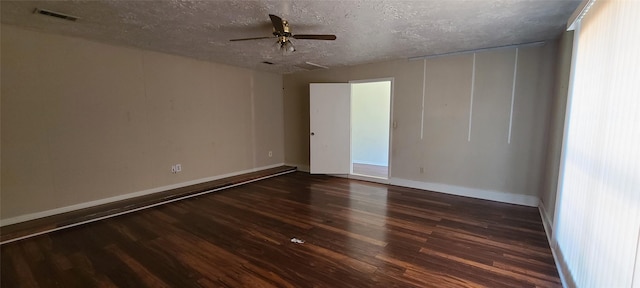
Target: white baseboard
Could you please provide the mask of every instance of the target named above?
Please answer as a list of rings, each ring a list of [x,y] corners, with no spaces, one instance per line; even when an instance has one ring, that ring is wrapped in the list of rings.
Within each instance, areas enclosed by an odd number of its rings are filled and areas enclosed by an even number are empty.
[[[365,181],[378,183],[383,184],[390,184],[390,180],[388,179],[383,178],[366,176],[362,175],[356,175],[350,174],[352,175],[347,175],[346,174],[347,178],[352,179]]]
[[[547,236],[549,239],[549,243],[551,243],[552,229],[553,225],[549,217],[549,215],[545,207],[544,208],[544,204],[541,199],[538,207],[540,211],[542,221],[546,232],[548,231]]]
[[[145,190],[111,197],[72,205],[53,209],[34,213],[27,214],[5,219],[0,219],[0,227],[32,220],[73,211],[123,200],[142,196],[165,191],[184,187],[230,177],[253,172],[283,166],[283,163],[279,163],[271,165],[249,169],[215,176],[193,180]]]
[[[577,286],[574,281],[570,271],[567,265],[562,251],[558,248],[557,244],[552,244],[551,246],[554,258],[556,262],[556,266],[559,272],[559,273],[563,287],[568,288],[576,288]]]
[[[362,175],[348,174],[326,174],[330,176],[337,177],[351,179],[364,181],[377,183],[384,184],[390,184],[390,180],[388,179],[383,178],[366,176]],[[298,166],[297,170],[303,172],[310,173],[309,169],[305,170],[304,166],[301,170],[300,166],[295,165],[291,164],[285,164],[288,166]]]
[[[297,164],[291,163],[285,163],[284,165],[288,166],[292,166],[297,167],[297,170],[299,171],[308,172],[306,173],[310,172],[310,166],[308,165]]]
[[[539,198],[535,196],[508,193],[504,192],[479,189],[445,184],[424,182],[397,178],[390,178],[390,184],[400,186],[425,190],[455,195],[488,200],[533,207],[537,207],[539,202]]]
[[[387,179],[354,175],[330,175],[333,176],[373,182],[384,184],[388,184],[405,187],[431,191],[455,195],[481,199],[495,201],[512,204],[522,205],[532,207],[538,207],[539,202],[539,198],[535,196],[518,194],[464,187],[445,184],[424,182],[404,179],[394,177]],[[290,166],[297,166],[299,171],[309,172],[308,166],[301,167],[301,165],[291,164],[284,164]]]
[[[553,238],[552,227],[551,222],[549,219],[548,214],[541,200],[538,207],[542,219],[543,225],[554,260],[561,282],[562,286],[566,288],[571,287],[575,287],[575,285],[569,285],[566,279],[571,279],[568,274],[568,269],[563,269],[564,263],[557,245]]]

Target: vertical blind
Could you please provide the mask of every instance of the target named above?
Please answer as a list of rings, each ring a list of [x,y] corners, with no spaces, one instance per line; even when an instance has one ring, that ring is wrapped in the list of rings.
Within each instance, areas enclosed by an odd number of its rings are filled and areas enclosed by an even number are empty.
[[[640,287],[638,276],[640,229],[640,0],[597,0],[579,21],[575,33],[572,78],[567,114],[561,175],[559,186],[553,241],[562,263],[568,272],[567,282],[578,287]]]

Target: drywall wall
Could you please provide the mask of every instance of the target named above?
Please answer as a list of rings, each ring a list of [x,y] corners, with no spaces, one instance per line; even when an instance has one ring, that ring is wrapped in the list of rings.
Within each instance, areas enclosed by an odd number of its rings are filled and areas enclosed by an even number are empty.
[[[567,102],[571,65],[573,42],[573,31],[563,32],[563,34],[558,41],[558,53],[555,71],[554,92],[552,100],[550,104],[550,112],[544,174],[543,186],[541,190],[541,203],[546,219],[549,228],[553,227],[557,189],[565,120],[565,114]]]
[[[351,134],[352,162],[357,163],[384,166],[388,166],[389,148],[390,93],[391,89],[391,81],[384,81],[380,82],[354,83],[351,87]]]
[[[255,71],[253,71],[252,85],[254,116],[254,138],[255,140],[254,153],[255,160],[254,167],[261,167],[284,162],[284,138],[283,107],[282,86],[283,80],[282,75]]]
[[[305,168],[309,166],[308,147],[308,84],[315,82],[342,82],[392,77],[394,81],[392,117],[397,126],[392,132],[391,183],[424,188],[457,194],[535,206],[538,202],[544,156],[545,138],[548,120],[548,105],[551,94],[555,44],[544,46],[494,50],[475,54],[468,54],[413,61],[405,60],[284,75],[285,161]],[[518,61],[517,70],[514,75],[516,52]]]
[[[137,49],[107,45],[86,40],[36,32],[2,24],[1,146],[2,150],[1,177],[1,217],[4,224],[48,211],[115,197],[125,197],[131,193],[149,192],[155,189],[283,163],[284,159],[282,97],[282,76]],[[182,163],[182,173],[172,174],[170,166]]]

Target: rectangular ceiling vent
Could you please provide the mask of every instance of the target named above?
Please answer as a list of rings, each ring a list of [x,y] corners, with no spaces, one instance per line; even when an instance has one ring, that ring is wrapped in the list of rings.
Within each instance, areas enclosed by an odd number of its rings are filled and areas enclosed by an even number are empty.
[[[306,62],[303,64],[295,65],[296,67],[301,68],[307,70],[312,70],[325,69],[329,69],[329,67],[318,64],[317,64],[310,62]]]
[[[61,13],[49,10],[41,9],[37,8],[34,10],[34,14],[39,14],[43,15],[57,18],[75,22],[80,18],[78,17]]]

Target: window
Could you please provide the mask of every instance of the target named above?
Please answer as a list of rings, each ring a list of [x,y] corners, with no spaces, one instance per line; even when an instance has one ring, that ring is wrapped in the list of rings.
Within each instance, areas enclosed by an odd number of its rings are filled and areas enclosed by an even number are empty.
[[[578,20],[575,33],[572,76],[567,112],[562,163],[556,210],[556,218],[552,243],[555,247],[569,285],[580,287],[640,287],[639,263],[640,219],[640,8],[640,0],[599,0],[589,3],[583,18]]]

